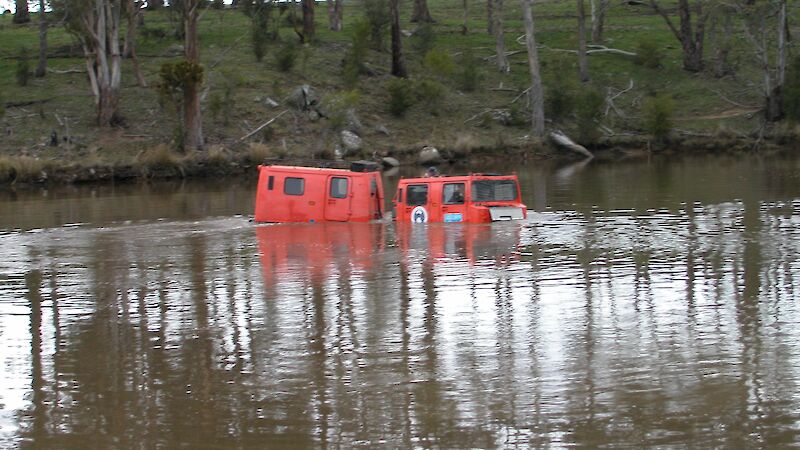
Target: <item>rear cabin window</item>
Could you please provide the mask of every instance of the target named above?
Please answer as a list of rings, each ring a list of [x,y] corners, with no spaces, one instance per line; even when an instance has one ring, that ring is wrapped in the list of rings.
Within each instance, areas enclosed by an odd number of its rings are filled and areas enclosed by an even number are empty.
[[[449,205],[460,204],[464,204],[465,194],[465,183],[446,183],[443,187],[443,203]]]
[[[284,193],[287,195],[302,196],[304,193],[304,179],[302,178],[287,177],[284,181]]]
[[[335,198],[346,198],[348,191],[348,178],[333,177],[331,180],[330,189],[330,197]]]
[[[267,189],[269,190],[273,190],[274,184],[274,176],[269,176],[268,179],[268,184]]]
[[[407,188],[407,205],[414,206],[425,205],[428,201],[428,185],[425,184],[421,185],[409,185]]]
[[[479,202],[504,201],[511,201],[517,199],[517,188],[516,183],[512,180],[481,180],[472,182],[472,201]]]

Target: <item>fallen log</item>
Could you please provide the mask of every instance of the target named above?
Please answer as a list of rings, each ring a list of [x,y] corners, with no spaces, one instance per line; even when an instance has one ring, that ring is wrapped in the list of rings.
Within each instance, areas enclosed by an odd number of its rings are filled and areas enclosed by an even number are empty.
[[[48,102],[53,99],[47,98],[49,99],[30,100],[26,101],[12,102],[6,102],[4,107],[9,108],[29,106],[37,104],[42,104]]]
[[[580,154],[588,158],[593,158],[594,156],[591,152],[581,145],[574,142],[567,136],[562,132],[558,130],[554,130],[549,135],[551,140],[558,146],[572,151]]]

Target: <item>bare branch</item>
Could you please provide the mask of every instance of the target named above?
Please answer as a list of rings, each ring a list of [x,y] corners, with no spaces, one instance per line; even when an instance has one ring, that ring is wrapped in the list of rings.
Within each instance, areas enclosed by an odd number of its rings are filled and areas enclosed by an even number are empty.
[[[285,110],[273,118],[265,122],[239,140],[240,143],[244,141],[275,121],[289,111]]]

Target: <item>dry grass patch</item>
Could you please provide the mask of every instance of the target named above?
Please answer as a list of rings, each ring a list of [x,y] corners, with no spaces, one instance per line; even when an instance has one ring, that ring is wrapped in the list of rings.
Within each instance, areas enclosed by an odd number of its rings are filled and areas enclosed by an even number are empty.
[[[26,156],[0,156],[0,182],[12,183],[18,181],[22,182],[44,180],[47,176],[47,171],[52,163],[34,157]]]

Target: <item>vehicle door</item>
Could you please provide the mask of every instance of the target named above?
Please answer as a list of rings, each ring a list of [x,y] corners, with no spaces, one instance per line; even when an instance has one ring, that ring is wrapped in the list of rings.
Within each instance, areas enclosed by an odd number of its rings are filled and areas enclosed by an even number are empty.
[[[330,176],[327,181],[326,200],[324,214],[325,220],[332,221],[348,221],[351,214],[352,188],[352,181],[351,177],[343,176]]]
[[[454,182],[450,183],[444,183],[442,188],[441,197],[442,222],[464,222],[467,220],[466,197],[466,184],[463,182]]]

